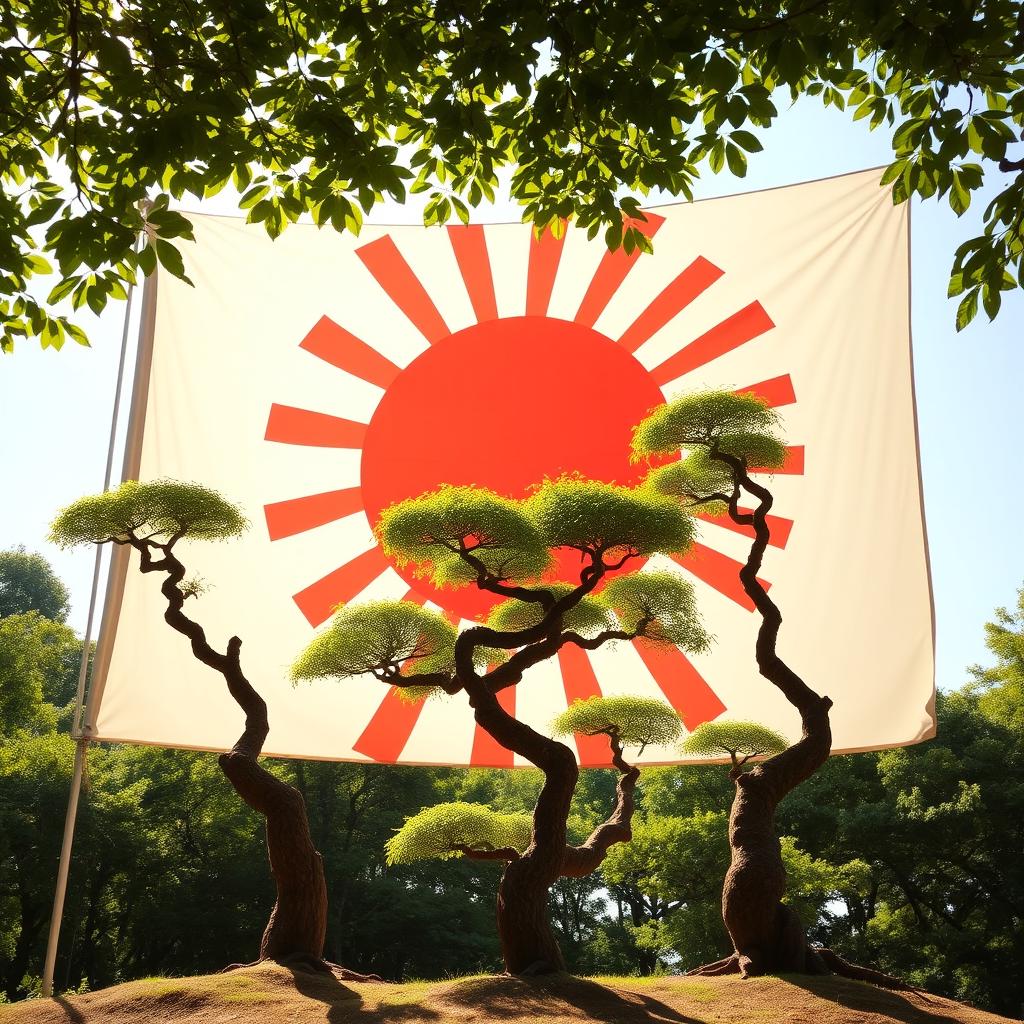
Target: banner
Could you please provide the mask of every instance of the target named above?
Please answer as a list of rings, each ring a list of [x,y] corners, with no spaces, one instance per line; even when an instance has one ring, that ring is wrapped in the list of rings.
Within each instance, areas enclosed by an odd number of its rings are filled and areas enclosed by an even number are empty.
[[[613,252],[570,227],[560,239],[517,223],[439,228],[366,226],[359,238],[297,224],[276,241],[238,219],[193,215],[196,241],[182,247],[193,287],[164,275],[147,313],[152,329],[140,361],[129,446],[140,479],[171,477],[205,483],[243,506],[254,525],[240,541],[179,546],[182,559],[210,588],[187,608],[221,650],[232,634],[242,638],[242,665],[269,705],[268,754],[422,764],[505,766],[520,762],[476,728],[464,694],[410,705],[372,677],[291,686],[287,668],[340,602],[403,597],[442,609],[454,622],[474,620],[488,605],[473,588],[441,593],[387,560],[371,529],[383,507],[444,482],[482,484],[514,497],[543,478],[569,470],[629,485],[644,474],[628,461],[631,429],[652,407],[677,394],[706,387],[755,390],[779,409],[791,448],[784,468],[761,478],[774,492],[772,539],[761,574],[784,615],[779,651],[810,686],[832,698],[835,751],[865,750],[916,742],[934,734],[933,627],[919,476],[909,331],[909,207],[894,207],[875,170],[795,186],[651,210],[644,229],[654,240],[653,254]],[[676,567],[693,582],[704,621],[717,640],[709,654],[693,658],[637,641],[590,653],[569,647],[501,695],[508,708],[541,731],[576,696],[632,693],[670,700],[688,729],[717,717],[754,719],[795,738],[798,715],[757,671],[752,653],[759,620],[737,579],[751,539],[727,520],[701,522],[699,543]],[[227,749],[241,732],[242,717],[219,676],[192,659],[187,641],[165,625],[158,583],[122,551],[114,564],[87,719],[92,738],[204,749]],[[581,764],[608,764],[606,744],[579,740]],[[680,762],[672,748],[649,748],[644,763]]]

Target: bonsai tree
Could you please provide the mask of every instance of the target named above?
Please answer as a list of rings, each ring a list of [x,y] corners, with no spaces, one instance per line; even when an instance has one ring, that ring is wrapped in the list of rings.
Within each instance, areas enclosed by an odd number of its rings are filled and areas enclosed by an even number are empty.
[[[443,587],[474,586],[498,599],[485,623],[457,631],[439,614],[401,600],[342,608],[293,665],[294,679],[337,678],[363,674],[421,696],[429,690],[466,694],[477,724],[498,742],[540,768],[544,779],[528,830],[480,810],[448,805],[413,819],[388,847],[391,857],[465,855],[505,861],[497,903],[498,932],[506,968],[512,975],[565,969],[549,920],[547,904],[549,887],[562,875],[589,872],[600,863],[610,845],[628,838],[636,771],[622,759],[622,745],[651,743],[668,734],[667,710],[615,700],[573,706],[557,723],[558,729],[607,735],[620,776],[616,806],[610,818],[579,848],[568,845],[566,825],[579,770],[571,747],[534,729],[502,708],[497,694],[521,681],[525,672],[569,644],[591,651],[611,641],[643,638],[696,652],[706,650],[710,640],[698,622],[691,586],[672,572],[618,572],[652,554],[683,552],[692,545],[692,517],[680,503],[647,487],[629,488],[572,477],[544,481],[527,499],[514,500],[481,488],[444,486],[384,510],[376,529],[385,552]],[[421,838],[441,820],[446,827],[427,841]]]
[[[680,745],[681,752],[687,755],[708,758],[729,757],[731,764],[730,777],[734,780],[743,772],[748,761],[781,753],[788,747],[788,742],[781,734],[756,722],[725,720],[702,723]]]
[[[802,732],[798,741],[780,749],[781,737],[751,723],[722,723],[689,741],[730,756],[735,793],[729,823],[731,859],[722,894],[723,919],[735,949],[730,957],[690,972],[700,974],[827,973],[831,971],[893,987],[907,988],[901,981],[845,962],[830,951],[810,946],[797,913],[781,902],[787,883],[774,817],[779,802],[826,761],[831,750],[830,698],[816,693],[776,652],[782,614],[757,577],[771,535],[767,516],[774,500],[769,488],[754,479],[751,472],[781,467],[787,455],[776,411],[750,393],[707,391],[681,397],[655,410],[635,429],[633,443],[635,459],[679,453],[681,459],[651,471],[647,483],[656,493],[674,496],[684,508],[729,516],[734,523],[751,528],[754,538],[738,577],[761,618],[754,652],[760,674],[775,686],[799,714]],[[773,755],[744,771],[746,761],[767,754]],[[746,512],[739,504],[744,497],[753,498],[754,508]]]
[[[598,868],[613,845],[631,841],[635,790],[640,770],[623,759],[626,746],[642,749],[650,743],[667,744],[677,740],[682,724],[676,712],[665,702],[648,698],[620,696],[579,699],[551,723],[554,736],[578,734],[608,737],[613,764],[619,773],[613,812],[578,846],[565,841],[559,877],[585,877]],[[530,847],[533,836],[533,820],[529,815],[500,813],[478,804],[460,802],[432,806],[409,818],[387,845],[388,863],[410,863],[421,859],[463,856],[474,859],[503,861],[507,866],[521,859]],[[506,918],[516,910],[500,910]]]
[[[51,526],[51,540],[62,546],[109,543],[129,546],[138,554],[140,572],[162,574],[160,589],[166,602],[165,621],[188,640],[194,657],[220,675],[245,717],[244,730],[232,748],[219,756],[219,766],[242,800],[265,818],[269,860],[276,887],[276,901],[260,945],[259,958],[303,963],[328,970],[322,959],[327,917],[327,893],[321,857],[311,838],[304,801],[300,792],[259,765],[259,758],[269,730],[266,704],[246,677],[241,664],[241,639],[232,636],[223,652],[211,646],[201,625],[184,611],[187,599],[201,593],[201,583],[186,580],[186,569],[176,550],[181,541],[222,541],[238,536],[249,526],[241,511],[217,492],[197,484],[160,480],[146,483],[126,482],[115,490],[79,499],[60,512]]]

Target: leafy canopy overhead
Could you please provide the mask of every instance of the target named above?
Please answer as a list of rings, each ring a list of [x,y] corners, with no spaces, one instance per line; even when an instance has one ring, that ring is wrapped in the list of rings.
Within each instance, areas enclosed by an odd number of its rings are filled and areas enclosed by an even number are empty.
[[[51,524],[50,541],[62,547],[127,539],[130,535],[138,539],[149,538],[160,544],[184,537],[195,540],[225,540],[241,535],[249,525],[241,510],[216,491],[199,484],[166,479],[147,482],[127,481],[114,490],[81,498],[62,510]]]
[[[985,213],[984,234],[963,244],[956,257],[950,292],[963,295],[956,323],[966,325],[981,305],[994,317],[1002,290],[1018,284],[1022,260],[1024,53],[1020,0],[940,6],[921,0],[886,6],[864,0],[838,4],[738,4],[549,2],[422,4],[251,0],[229,5],[71,0],[67,5],[9,0],[0,27],[3,123],[0,150],[0,331],[5,349],[26,334],[58,348],[68,336],[85,343],[83,330],[52,307],[63,298],[98,312],[141,271],[185,275],[176,239],[191,237],[188,220],[167,207],[171,198],[194,202],[232,185],[248,218],[276,236],[306,212],[319,225],[354,232],[381,197],[425,193],[427,223],[469,217],[469,207],[493,198],[503,167],[511,170],[509,189],[529,220],[560,230],[562,217],[626,249],[649,245],[641,232],[623,219],[652,188],[690,198],[694,179],[705,170],[741,175],[762,144],[750,129],[766,129],[789,100],[812,95],[873,127],[893,128],[893,161],[882,177],[898,203],[911,195],[945,197],[958,215],[997,165],[1012,175]],[[28,281],[55,266],[58,279],[45,302],[29,294]],[[137,256],[133,250],[144,198],[156,201],[148,218],[152,233]]]
[[[529,846],[532,830],[532,816],[525,813],[501,813],[479,804],[455,802],[432,806],[407,819],[402,827],[386,844],[387,864],[402,864],[430,858],[447,859],[464,855],[458,847],[468,847],[481,852],[509,848],[521,853]]]
[[[293,664],[291,673],[292,681],[347,677],[375,672],[383,678],[401,673],[407,675],[452,671],[457,631],[442,615],[406,601],[377,601],[341,607],[335,614],[326,629],[315,637]]]
[[[622,746],[637,746],[642,748],[652,744],[663,745],[677,741],[682,730],[682,724],[677,713],[665,701],[635,696],[596,696],[574,702],[551,722],[554,736],[567,736],[577,733],[592,735],[605,734],[614,735]]]

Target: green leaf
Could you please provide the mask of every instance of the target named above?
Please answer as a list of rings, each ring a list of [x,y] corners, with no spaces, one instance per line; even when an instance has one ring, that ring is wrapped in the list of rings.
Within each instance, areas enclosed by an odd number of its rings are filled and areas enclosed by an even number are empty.
[[[723,169],[725,162],[725,144],[723,139],[719,138],[716,141],[709,154],[708,159],[709,165],[712,171],[717,174]]]
[[[992,287],[987,283],[982,286],[982,301],[983,307],[990,321],[994,320],[998,314],[1001,304],[1001,294],[999,289]]]
[[[726,146],[726,156],[729,167],[733,174],[739,177],[745,177],[747,166],[746,158],[741,149],[737,146],[730,144]]]
[[[954,171],[952,183],[949,194],[949,205],[959,217],[970,207],[971,197],[969,191],[964,187],[959,176]]]
[[[170,243],[161,239],[156,239],[155,243],[156,253],[160,263],[165,269],[175,277],[187,281],[182,255],[178,249]]]
[[[978,307],[978,296],[979,288],[975,287],[965,295],[958,307],[956,315],[956,330],[959,332],[966,328],[977,315]]]
[[[748,152],[754,153],[763,151],[763,146],[757,137],[750,132],[745,130],[734,130],[730,136],[731,140]]]
[[[156,267],[157,259],[155,250],[151,242],[140,250],[138,260],[139,269],[147,276],[153,273]]]

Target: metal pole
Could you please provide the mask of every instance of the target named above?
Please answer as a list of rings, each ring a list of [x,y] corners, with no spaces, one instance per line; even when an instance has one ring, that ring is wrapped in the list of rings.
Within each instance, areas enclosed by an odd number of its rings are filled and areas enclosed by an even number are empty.
[[[81,728],[93,625],[101,567],[102,548],[97,544],[95,556],[89,605],[76,693],[75,710],[71,733],[76,743],[73,773],[66,815],[41,988],[43,997],[52,997],[57,952],[67,885],[77,812],[89,740]],[[129,284],[127,295],[104,478],[103,491],[110,489],[118,416],[122,392],[134,286]],[[140,245],[136,242],[136,253]]]

